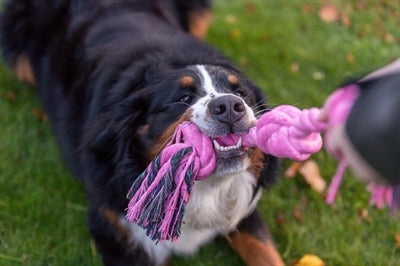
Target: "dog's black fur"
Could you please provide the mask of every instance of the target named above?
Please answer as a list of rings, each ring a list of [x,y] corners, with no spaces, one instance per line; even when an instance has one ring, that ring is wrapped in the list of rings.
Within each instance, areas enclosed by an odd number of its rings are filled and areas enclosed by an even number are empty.
[[[117,0],[10,0],[5,5],[1,20],[1,42],[3,54],[10,67],[16,71],[21,61],[33,70],[32,77],[28,81],[36,85],[41,100],[49,118],[66,163],[76,177],[84,183],[89,205],[88,218],[89,227],[106,264],[115,265],[135,264],[146,265],[152,261],[139,246],[133,247],[126,232],[118,223],[117,218],[124,214],[127,203],[126,194],[133,181],[145,168],[149,161],[144,154],[151,149],[170,124],[178,119],[187,109],[186,105],[164,105],[165,102],[173,102],[181,97],[177,80],[182,75],[181,68],[195,64],[222,66],[233,71],[252,92],[251,102],[256,103],[266,101],[261,91],[215,49],[189,34],[189,11],[209,10],[209,3],[205,0],[161,0],[157,1]],[[276,161],[273,157],[265,156],[266,167],[262,171],[258,180],[259,185],[268,185],[273,178]]]

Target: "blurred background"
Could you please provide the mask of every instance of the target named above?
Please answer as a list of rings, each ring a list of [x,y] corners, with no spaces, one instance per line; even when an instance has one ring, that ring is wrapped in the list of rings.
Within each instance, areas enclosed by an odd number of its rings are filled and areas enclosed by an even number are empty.
[[[268,95],[270,105],[291,104],[301,108],[320,107],[331,92],[350,79],[356,79],[400,57],[400,0],[296,0],[288,1],[266,0],[213,0],[214,19],[206,39],[230,58]],[[100,257],[86,227],[86,203],[82,187],[65,168],[51,132],[47,119],[36,96],[35,90],[17,81],[7,70],[2,60],[0,66],[0,265],[101,265]],[[369,205],[369,195],[365,185],[354,179],[351,172],[347,171],[338,196],[333,205],[327,205],[324,200],[325,192],[316,192],[298,172],[294,178],[282,178],[269,190],[264,193],[259,209],[269,226],[277,247],[287,265],[294,265],[306,254],[315,254],[327,265],[400,265],[400,220],[391,216],[387,208],[381,210]],[[204,248],[193,258],[174,258],[170,265],[244,265],[222,238]],[[320,174],[328,184],[335,171],[337,164],[324,150],[312,156],[320,168]],[[281,171],[281,177],[292,162],[284,161]]]

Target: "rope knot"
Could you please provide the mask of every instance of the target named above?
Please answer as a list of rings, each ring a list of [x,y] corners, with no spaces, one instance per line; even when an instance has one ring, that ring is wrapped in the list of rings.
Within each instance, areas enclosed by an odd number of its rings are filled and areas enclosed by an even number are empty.
[[[257,124],[256,141],[258,147],[266,153],[282,158],[288,158],[293,160],[302,161],[307,159],[314,153],[320,150],[322,146],[322,139],[319,133],[325,129],[325,123],[318,121],[320,110],[316,108],[305,110],[301,110],[293,106],[287,105],[281,105],[266,113],[260,118]]]

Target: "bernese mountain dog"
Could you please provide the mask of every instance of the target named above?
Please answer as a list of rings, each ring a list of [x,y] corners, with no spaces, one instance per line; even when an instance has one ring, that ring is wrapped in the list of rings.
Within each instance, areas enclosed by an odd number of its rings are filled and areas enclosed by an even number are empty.
[[[222,54],[202,41],[211,18],[210,5],[207,0],[7,0],[1,18],[1,45],[5,61],[18,78],[36,87],[67,165],[72,172],[84,185],[88,202],[88,226],[106,265],[164,265],[172,254],[189,255],[218,236],[223,236],[247,265],[284,265],[275,248],[267,228],[256,208],[263,188],[269,185],[274,178],[278,160],[255,149],[244,148],[238,143],[228,145],[218,142],[218,137],[246,132],[255,124],[257,117],[268,109],[264,94]],[[154,242],[147,237],[144,230],[126,220],[125,213],[128,203],[126,195],[134,180],[157,154],[174,131],[177,123],[188,119],[214,140],[214,148],[217,158],[217,168],[207,179],[195,182],[193,194],[186,211],[180,237],[177,241]]]

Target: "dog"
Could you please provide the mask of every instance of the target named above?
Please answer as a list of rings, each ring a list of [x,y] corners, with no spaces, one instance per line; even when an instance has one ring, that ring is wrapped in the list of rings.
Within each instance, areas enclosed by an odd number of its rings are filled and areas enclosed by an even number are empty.
[[[284,265],[267,228],[256,208],[263,189],[273,183],[279,159],[263,154],[260,150],[244,148],[238,143],[226,144],[220,142],[218,138],[232,134],[243,134],[255,125],[258,116],[267,110],[266,98],[262,91],[217,50],[202,41],[211,19],[210,3],[205,0],[10,0],[5,3],[1,19],[1,46],[5,60],[18,79],[27,82],[36,88],[67,166],[84,185],[88,203],[88,226],[105,265],[164,265],[173,254],[190,255],[218,236],[224,236],[247,265]],[[196,181],[192,197],[187,206],[180,237],[177,241],[154,242],[146,236],[144,230],[126,220],[125,213],[128,202],[126,196],[131,185],[172,135],[178,123],[188,119],[213,140],[218,165],[213,173],[203,181]]]

